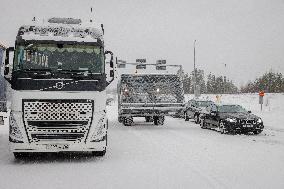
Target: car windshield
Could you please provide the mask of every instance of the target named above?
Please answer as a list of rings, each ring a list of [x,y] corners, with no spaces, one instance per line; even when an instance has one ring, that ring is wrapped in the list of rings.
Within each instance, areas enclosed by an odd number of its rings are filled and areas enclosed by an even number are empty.
[[[247,110],[246,110],[242,107],[239,105],[223,105],[218,107],[218,111],[222,113],[247,113]]]
[[[210,101],[197,101],[197,107],[206,107],[210,105],[211,104],[213,103]]]
[[[175,75],[123,75],[121,81],[121,89],[122,101],[128,103],[142,103],[146,102],[165,103],[179,102],[179,103],[183,102],[183,98],[182,87],[179,77]]]
[[[104,55],[103,50],[100,46],[83,45],[75,44],[71,45],[63,44],[30,44],[26,46],[17,46],[14,66],[14,70],[48,70],[59,71],[63,70],[74,71],[88,71],[92,73],[103,73],[104,67]]]

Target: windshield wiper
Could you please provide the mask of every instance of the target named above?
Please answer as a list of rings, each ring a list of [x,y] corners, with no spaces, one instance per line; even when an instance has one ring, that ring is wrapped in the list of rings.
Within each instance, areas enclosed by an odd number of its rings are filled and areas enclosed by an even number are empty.
[[[32,72],[50,72],[53,70],[49,69],[22,69],[18,71]]]

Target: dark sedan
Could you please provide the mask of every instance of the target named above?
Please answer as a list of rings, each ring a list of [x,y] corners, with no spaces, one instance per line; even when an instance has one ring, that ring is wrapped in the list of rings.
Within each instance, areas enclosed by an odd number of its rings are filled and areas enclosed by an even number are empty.
[[[253,132],[254,134],[258,134],[262,132],[264,127],[263,122],[261,118],[253,114],[249,111],[245,110],[242,106],[238,105],[233,105],[219,104],[221,105],[212,104],[206,108],[206,112],[203,113],[201,117],[201,123],[200,121],[201,128],[210,128],[215,129],[217,128],[222,134],[227,133],[232,133],[230,134],[239,133],[244,133]]]
[[[195,123],[200,123],[200,117],[199,117],[201,112],[204,111],[207,106],[214,104],[214,102],[213,101],[197,99],[191,99],[193,100],[189,100],[184,110],[184,115],[185,121],[188,121],[190,119],[194,119]]]

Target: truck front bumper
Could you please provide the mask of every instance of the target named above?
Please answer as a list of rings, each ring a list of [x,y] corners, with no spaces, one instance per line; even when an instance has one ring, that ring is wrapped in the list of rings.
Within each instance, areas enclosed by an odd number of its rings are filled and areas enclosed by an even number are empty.
[[[88,142],[83,144],[79,143],[73,144],[75,143],[54,142],[46,144],[42,143],[43,144],[37,143],[16,143],[10,142],[10,151],[13,152],[69,152],[90,151],[101,151],[106,150],[107,142],[107,141],[105,136],[102,141],[94,142]]]

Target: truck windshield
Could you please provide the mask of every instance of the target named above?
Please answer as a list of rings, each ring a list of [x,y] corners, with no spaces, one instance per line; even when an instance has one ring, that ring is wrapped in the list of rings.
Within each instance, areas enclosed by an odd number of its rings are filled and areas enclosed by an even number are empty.
[[[175,75],[141,75],[143,76],[135,75],[125,75],[122,76],[120,92],[122,97],[122,102],[127,103],[144,103],[148,102],[155,103],[177,103],[183,102],[183,96],[181,83],[179,77]]]
[[[74,44],[76,45],[58,44],[30,44],[26,46],[17,46],[15,55],[14,70],[46,70],[59,71],[63,70],[74,71],[88,71],[92,73],[104,73],[104,57],[103,48],[98,46],[84,45]]]

